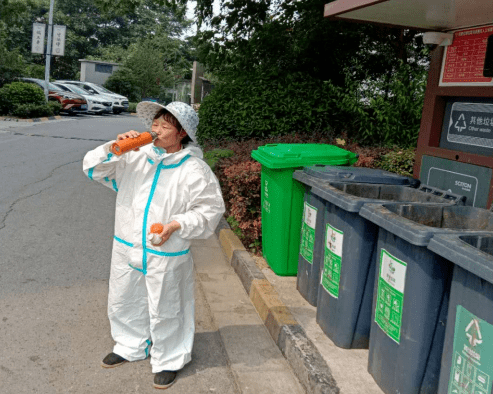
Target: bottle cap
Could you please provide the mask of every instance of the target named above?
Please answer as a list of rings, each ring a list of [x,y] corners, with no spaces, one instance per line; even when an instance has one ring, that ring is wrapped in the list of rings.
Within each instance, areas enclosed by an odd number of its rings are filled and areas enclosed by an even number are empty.
[[[149,242],[150,240],[151,244],[156,245],[160,243],[161,243],[162,239],[158,234],[152,233],[147,236]]]

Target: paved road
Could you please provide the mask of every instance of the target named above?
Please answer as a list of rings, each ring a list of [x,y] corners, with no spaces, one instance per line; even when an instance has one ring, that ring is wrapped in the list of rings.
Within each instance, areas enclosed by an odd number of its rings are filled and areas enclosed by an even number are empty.
[[[107,278],[108,266],[101,263],[101,256],[107,256],[110,250],[108,242],[101,242],[112,236],[114,202],[115,197],[112,191],[89,181],[82,171],[81,160],[87,151],[113,138],[117,134],[130,128],[143,130],[136,117],[127,115],[97,118],[65,119],[60,121],[36,123],[28,127],[24,124],[3,122],[0,127],[0,225],[1,264],[9,269],[0,271],[0,295],[14,293],[39,291],[46,285],[67,286],[91,280],[102,280]]]
[[[129,129],[144,130],[139,120],[130,114],[117,116],[68,118],[56,121],[37,123],[0,122],[0,265],[0,393],[90,393],[152,393],[152,375],[149,360],[128,364],[113,370],[105,370],[100,367],[100,361],[112,347],[106,308],[110,253],[113,230],[115,195],[113,191],[88,180],[81,170],[81,161],[87,151]],[[186,366],[178,381],[169,391],[173,393],[274,393],[302,393],[301,389],[292,372],[263,326],[235,274],[225,267],[218,246],[200,243],[191,250],[199,267],[196,276],[196,317],[197,327],[192,362]]]

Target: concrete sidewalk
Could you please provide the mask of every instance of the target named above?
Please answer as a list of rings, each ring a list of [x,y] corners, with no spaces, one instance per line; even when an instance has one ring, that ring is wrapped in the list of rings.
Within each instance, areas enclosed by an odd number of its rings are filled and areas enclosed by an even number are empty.
[[[240,393],[263,394],[302,394],[304,391],[288,363],[272,339],[250,300],[238,277],[224,255],[216,236],[213,236],[206,240],[194,240],[191,248],[197,275],[197,290],[204,292],[211,313],[213,326],[219,333]]]
[[[277,276],[268,266],[264,259],[255,257],[248,253],[229,227],[226,221],[222,220],[216,231],[223,251],[238,275],[254,306],[272,337],[295,372],[306,393],[327,394],[331,393],[354,394],[383,394],[381,390],[367,371],[368,350],[338,348],[323,332],[316,322],[316,307],[311,306],[298,292],[296,286],[297,277],[287,277]]]

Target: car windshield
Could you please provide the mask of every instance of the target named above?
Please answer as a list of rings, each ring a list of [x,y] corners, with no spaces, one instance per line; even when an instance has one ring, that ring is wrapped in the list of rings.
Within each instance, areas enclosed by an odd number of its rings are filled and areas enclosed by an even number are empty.
[[[79,87],[75,85],[70,85],[70,89],[71,88],[73,92],[84,95],[91,95],[93,94],[89,92],[84,89]]]
[[[104,92],[105,93],[114,94],[114,93],[110,91],[103,87],[104,86],[98,85],[96,83],[96,85],[99,89],[100,90]]]
[[[61,92],[62,92],[65,90],[60,87],[50,82],[48,82],[48,89],[51,90]],[[44,87],[45,85],[45,81],[43,80],[39,80],[40,84]]]
[[[58,91],[62,90],[65,91],[71,91],[70,89],[62,85],[58,84],[54,84],[58,89],[59,87]]]

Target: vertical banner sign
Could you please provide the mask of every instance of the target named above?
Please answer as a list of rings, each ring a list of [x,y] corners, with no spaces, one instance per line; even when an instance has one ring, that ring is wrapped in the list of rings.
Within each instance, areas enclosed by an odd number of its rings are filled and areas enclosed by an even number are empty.
[[[304,205],[303,218],[301,234],[301,242],[300,253],[302,256],[308,263],[313,264],[313,258],[315,238],[315,230],[317,213],[317,209],[305,202]]]
[[[381,249],[377,295],[377,303],[375,313],[375,321],[384,332],[392,339],[396,342],[400,344],[400,339],[402,319],[402,313],[404,293],[405,280],[407,264],[390,255],[385,249]]]
[[[460,305],[457,308],[454,335],[452,363],[448,390],[448,394],[490,394],[492,389],[493,363],[493,350],[491,345],[493,337],[493,326],[469,312],[469,311]]]
[[[45,28],[45,24],[39,23],[33,23],[32,47],[32,53],[35,53],[44,54],[44,48]]]
[[[322,274],[321,277],[321,283],[324,289],[332,296],[337,299],[339,295],[340,280],[341,274],[343,240],[344,234],[343,232],[333,227],[327,223],[326,230],[325,249]]]
[[[53,30],[53,36],[52,55],[60,56],[64,56],[65,38],[66,26],[60,25],[54,25]]]

